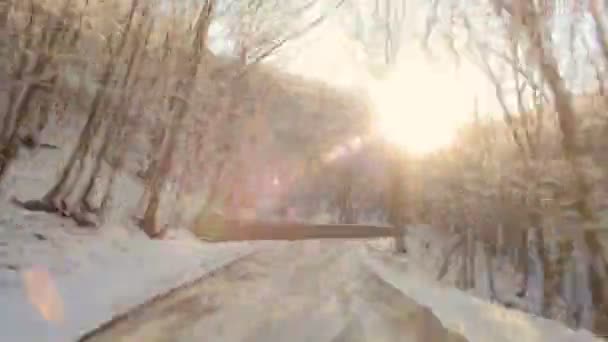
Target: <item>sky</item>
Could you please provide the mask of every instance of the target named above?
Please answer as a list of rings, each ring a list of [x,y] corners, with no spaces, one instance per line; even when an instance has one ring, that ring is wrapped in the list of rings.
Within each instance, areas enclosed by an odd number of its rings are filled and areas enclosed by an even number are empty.
[[[287,70],[309,77],[321,80],[338,87],[365,89],[372,100],[372,107],[377,115],[376,128],[390,140],[415,152],[424,153],[429,152],[452,141],[457,126],[471,118],[476,97],[479,111],[498,112],[499,108],[491,85],[475,66],[463,59],[457,68],[452,55],[440,47],[432,52],[435,58],[431,59],[421,47],[419,33],[424,23],[421,16],[415,17],[412,13],[408,20],[413,20],[410,24],[414,29],[405,33],[403,46],[395,64],[383,79],[375,78],[370,72],[369,64],[371,59],[360,42],[349,37],[340,21],[330,21],[314,32],[302,42],[303,47],[288,64]],[[410,6],[410,12],[415,14],[415,10]]]
[[[427,20],[423,7],[429,3],[423,0],[408,0],[406,27],[402,40],[402,47],[395,63],[382,80],[372,74],[370,66],[378,59],[378,50],[375,54],[361,41],[353,38],[351,25],[358,22],[353,19],[353,6],[359,6],[359,23],[363,23],[364,31],[373,27],[370,17],[372,1],[349,1],[349,12],[338,12],[305,36],[284,46],[270,62],[287,71],[313,79],[321,80],[336,87],[365,90],[371,99],[378,116],[377,124],[387,136],[408,136],[410,140],[398,142],[420,150],[431,150],[449,142],[458,125],[471,118],[475,103],[481,114],[503,115],[495,96],[494,86],[467,58],[461,58],[457,68],[453,56],[444,46],[431,45],[433,60],[421,47],[421,38]],[[569,43],[569,22],[573,18],[566,13],[555,18],[554,40],[560,48],[559,54],[567,54]],[[566,73],[570,87],[579,91],[583,88],[581,74],[584,64],[580,62],[573,63],[564,59],[562,67],[573,72]],[[231,42],[221,35],[227,30],[220,22],[211,27],[211,34],[217,38],[211,40],[213,51],[231,51]],[[582,17],[583,35],[590,39],[593,28],[588,18]],[[303,19],[303,23],[315,18],[322,12],[322,8],[315,8]],[[576,54],[579,61],[584,57],[583,44],[578,40]],[[330,9],[333,2],[327,2]],[[597,49],[597,45],[591,47]]]

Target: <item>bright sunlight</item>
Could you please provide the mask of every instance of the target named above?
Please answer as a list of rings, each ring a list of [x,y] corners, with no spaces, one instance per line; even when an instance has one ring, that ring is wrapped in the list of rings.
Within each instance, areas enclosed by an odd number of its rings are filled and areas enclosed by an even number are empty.
[[[463,66],[458,69],[446,62],[442,63],[434,63],[428,62],[421,58],[404,60],[403,66],[391,74],[387,79],[374,82],[370,90],[376,116],[376,130],[390,142],[395,144],[411,153],[420,155],[435,151],[450,144],[458,127],[471,115],[475,95],[480,88],[482,82],[478,75]]]

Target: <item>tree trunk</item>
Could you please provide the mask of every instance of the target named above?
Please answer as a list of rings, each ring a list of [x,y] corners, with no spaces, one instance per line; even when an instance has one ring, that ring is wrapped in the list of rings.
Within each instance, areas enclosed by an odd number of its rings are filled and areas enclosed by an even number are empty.
[[[529,280],[530,273],[529,262],[529,247],[528,230],[522,230],[520,237],[520,244],[517,249],[518,251],[517,256],[519,268],[522,275],[522,283],[517,295],[520,297],[526,297],[528,292]]]
[[[22,89],[12,84],[10,84],[8,94],[6,112],[4,113],[2,129],[0,132],[0,143],[5,144],[7,140],[11,135],[15,119],[14,113],[15,103],[17,97],[18,89],[22,90],[29,86],[29,84],[25,84]],[[33,57],[34,59],[24,52],[19,53],[19,60],[15,61],[16,67],[11,76],[13,81],[22,80],[25,73],[32,73],[38,57]],[[33,31],[34,27],[35,7],[31,7],[32,12],[30,13],[31,19],[23,30],[24,40],[22,44],[24,49],[32,48],[31,38],[34,37]]]
[[[1,0],[0,3],[0,37],[5,38],[7,37],[7,29],[8,17],[12,2],[11,0]],[[0,43],[0,53],[4,53],[6,51],[4,51],[6,40],[2,40]]]
[[[123,165],[127,154],[127,147],[131,144],[134,133],[134,125],[127,125],[126,117],[123,123],[124,126],[114,143],[115,144],[112,156],[107,157],[111,159],[110,163],[111,169],[105,189],[101,201],[98,212],[99,212],[99,217],[103,223],[107,219],[108,211],[112,201],[112,196],[115,179],[117,174],[125,166]]]
[[[575,111],[573,107],[572,94],[566,87],[564,81],[560,75],[557,61],[551,50],[545,47],[546,42],[551,42],[551,35],[542,35],[543,23],[537,14],[536,16],[533,10],[528,10],[530,22],[524,27],[529,39],[538,50],[537,56],[543,78],[547,81],[554,95],[555,103],[559,125],[562,135],[562,148],[573,172],[576,183],[577,198],[578,204],[576,208],[584,222],[584,227],[595,226],[597,219],[593,210],[591,195],[592,187],[583,171],[581,150],[578,145],[576,119]],[[596,231],[586,229],[583,233],[586,247],[590,254],[591,284],[592,300],[596,307],[601,310],[601,314],[608,316],[608,305],[604,294],[606,283],[602,276],[606,271],[606,262],[604,248]],[[596,325],[597,330],[603,328]],[[602,49],[606,46],[602,44]]]
[[[493,302],[497,300],[497,296],[495,287],[494,266],[493,257],[498,254],[492,251],[492,246],[489,244],[485,244],[483,249],[484,253],[485,266],[486,270],[486,276],[487,284],[490,300]]]
[[[465,289],[475,288],[476,270],[476,242],[474,229],[470,226],[466,231],[466,242],[467,248],[465,249],[467,253],[465,259],[465,263],[467,264],[465,276]]]
[[[169,150],[170,145],[171,135],[175,135],[177,132],[167,132],[165,135],[159,151],[160,158],[154,170],[150,180],[150,188],[145,190],[148,192],[149,199],[142,220],[142,228],[149,237],[154,238],[160,234],[160,230],[157,224],[157,214],[160,202],[160,195],[167,176],[170,169],[171,157],[173,151]],[[176,117],[173,121],[177,121]]]
[[[128,136],[129,126],[129,112],[133,100],[132,95],[129,91],[129,86],[136,87],[139,83],[140,79],[134,64],[137,57],[143,58],[142,54],[145,43],[151,34],[153,25],[153,20],[148,20],[146,32],[142,32],[143,24],[138,25],[137,36],[142,33],[145,35],[145,40],[137,42],[136,46],[132,50],[128,58],[127,69],[120,85],[121,91],[117,98],[110,99],[110,104],[108,109],[109,113],[101,146],[95,158],[93,170],[88,180],[87,185],[79,200],[81,206],[86,211],[96,213],[98,218],[105,219],[111,195],[112,187],[117,170],[122,167],[123,161],[127,152],[127,146],[130,141]],[[111,169],[106,188],[99,207],[95,209],[90,202],[90,197],[92,196],[96,178],[97,179],[100,175],[104,159],[110,164]],[[114,145],[114,155],[110,157],[110,147]]]
[[[468,256],[470,252],[469,250],[468,237],[465,231],[465,240],[464,245],[462,251],[461,259],[462,263],[461,268],[462,269],[459,275],[457,285],[460,289],[465,290],[469,289],[468,285],[468,281],[469,269],[470,265],[468,262]]]
[[[542,316],[546,314],[548,306],[547,295],[547,274],[548,274],[546,258],[544,250],[544,240],[542,237],[542,230],[538,228],[531,228],[528,232],[529,235],[528,242],[531,247],[529,250],[530,273],[527,294],[533,304],[533,312],[538,315]]]
[[[574,308],[574,319],[577,328],[581,328],[593,330],[594,326],[594,303],[592,278],[591,259],[592,256],[585,243],[582,239],[575,239],[573,246],[574,248],[573,253],[575,281],[574,294],[572,304]]]
[[[563,261],[563,268],[560,293],[565,302],[566,316],[565,320],[567,325],[572,328],[576,328],[578,326],[577,317],[576,296],[577,279],[576,266],[572,251],[568,252],[565,251],[562,245],[560,254],[565,255],[568,253],[567,257]]]
[[[77,146],[73,152],[58,181],[44,197],[46,199],[52,199],[58,196],[66,185],[65,184],[77,161],[83,162],[86,155],[89,151],[93,139],[101,124],[100,112],[100,107],[102,107],[102,103],[106,96],[106,91],[113,73],[117,57],[121,55],[126,45],[131,28],[135,12],[138,6],[138,0],[134,0],[132,4],[122,38],[116,51],[109,59],[103,70],[104,70],[101,78],[100,85],[91,104],[87,120],[81,132]]]
[[[162,232],[159,228],[157,224],[157,213],[159,208],[160,198],[160,189],[158,185],[157,185],[151,189],[149,201],[143,216],[142,223],[142,228],[147,235],[151,238],[155,238],[160,237]]]
[[[100,177],[103,162],[106,157],[112,140],[117,138],[116,131],[120,129],[119,127],[115,127],[112,122],[108,122],[101,146],[94,159],[94,164],[91,172],[88,177],[87,184],[79,199],[80,204],[86,212],[99,213],[99,208],[95,208],[91,203],[91,198],[94,194],[95,181]]]
[[[9,119],[5,124],[5,132],[8,135],[3,138],[0,137],[0,183],[2,181],[9,168],[10,164],[17,156],[17,152],[19,145],[18,135],[20,127],[29,119],[29,105],[36,96],[35,95],[44,91],[41,86],[32,84],[24,85],[14,103],[12,108],[9,108],[9,113],[6,114]],[[53,78],[52,81],[53,83],[56,78]]]
[[[398,151],[393,153],[394,154],[389,167],[389,175],[390,183],[388,191],[388,216],[390,224],[394,227],[395,251],[398,253],[406,253],[407,251],[405,240],[406,211],[406,204],[405,171],[405,157]]]
[[[81,131],[76,148],[73,151],[56,184],[39,200],[28,201],[23,203],[15,200],[14,203],[21,205],[24,209],[52,212],[61,211],[64,215],[73,217],[79,224],[84,223],[88,225],[87,221],[79,222],[81,214],[80,208],[68,208],[69,205],[65,202],[67,196],[73,191],[83,169],[83,164],[102,120],[100,107],[107,96],[106,91],[113,73],[117,57],[121,55],[125,47],[130,34],[134,16],[139,4],[139,0],[134,0],[129,11],[123,34],[118,44],[118,46],[109,57],[103,69],[99,87],[96,92],[92,102],[90,106],[85,125]],[[70,0],[66,0],[66,6],[69,5]]]
[[[505,251],[505,244],[504,225],[501,223],[497,225],[497,236],[496,255],[499,259],[500,258],[504,257]]]
[[[189,62],[188,69],[185,80],[182,87],[176,86],[175,93],[179,93],[183,89],[184,96],[181,100],[175,97],[169,98],[169,112],[174,113],[171,126],[163,138],[162,147],[160,153],[160,158],[157,166],[153,171],[150,190],[150,200],[141,223],[141,227],[148,236],[152,238],[162,238],[164,231],[159,229],[157,225],[157,216],[160,200],[161,191],[172,166],[172,160],[175,147],[177,140],[177,135],[183,120],[186,115],[188,107],[185,101],[189,100],[200,65],[207,52],[207,45],[209,26],[211,22],[216,0],[207,0],[201,10],[193,26],[194,34],[192,57]]]
[[[92,107],[84,127],[81,131],[78,142],[69,159],[62,171],[59,178],[52,188],[43,196],[42,201],[49,203],[58,203],[58,201],[64,201],[67,196],[73,191],[84,169],[85,158],[93,142],[97,129],[99,125],[98,120],[98,111],[99,101],[93,103],[94,107]]]
[[[353,189],[354,177],[353,173],[354,171],[352,165],[344,165],[344,169],[342,173],[342,179],[338,183],[338,187],[337,202],[339,214],[339,223],[350,224],[356,223],[356,218],[353,206]]]
[[[150,238],[157,238],[162,232],[157,225],[157,212],[159,207],[161,192],[172,167],[174,150],[176,146],[178,132],[185,116],[187,111],[187,105],[184,103],[180,103],[170,128],[164,137],[160,152],[160,158],[151,180],[150,195],[150,200],[143,217],[142,228]]]
[[[58,15],[48,15],[45,27],[49,29],[43,30],[42,37],[39,42],[40,46],[34,47],[34,50],[38,49],[50,52],[46,54],[34,54],[30,55],[22,52],[15,71],[12,78],[17,81],[22,81],[25,76],[32,76],[37,79],[25,83],[18,92],[14,86],[9,87],[7,111],[4,117],[2,129],[0,133],[0,182],[2,181],[12,161],[17,157],[18,142],[18,133],[21,126],[28,118],[28,109],[36,92],[45,91],[54,88],[57,77],[55,71],[48,68],[52,61],[52,56],[62,30],[50,29],[57,26],[60,20],[68,16],[71,5],[71,0],[65,0]],[[34,28],[35,7],[31,5],[32,13],[30,13],[32,18],[24,29],[25,40],[23,44],[23,51],[32,48],[31,37],[35,37]],[[6,26],[7,17],[2,13],[2,20]],[[0,5],[4,9],[8,10],[8,5]]]

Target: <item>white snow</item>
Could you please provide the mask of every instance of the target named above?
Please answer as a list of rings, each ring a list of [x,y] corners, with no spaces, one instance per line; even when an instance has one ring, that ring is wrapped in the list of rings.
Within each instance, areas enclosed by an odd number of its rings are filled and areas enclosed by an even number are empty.
[[[117,184],[115,210],[112,220],[99,230],[78,229],[68,220],[46,214],[27,212],[8,205],[7,197],[14,194],[23,199],[39,198],[53,182],[55,175],[49,168],[61,165],[55,160],[64,158],[70,150],[69,146],[62,146],[62,140],[50,137],[47,141],[61,146],[61,151],[47,151],[20,160],[0,189],[0,341],[71,341],[120,313],[143,302],[147,299],[205,274],[261,247],[264,243],[236,243],[216,244],[202,243],[184,230],[178,230],[170,241],[151,241],[135,228],[121,223],[136,202],[141,190],[128,177],[121,177]],[[406,265],[396,266],[381,260],[370,251],[364,258],[371,268],[387,281],[421,304],[429,306],[446,327],[461,333],[471,341],[521,341],[600,341],[585,331],[573,331],[557,322],[535,317],[486,302],[456,289],[443,286],[435,281],[425,268],[433,268],[440,259],[441,247],[446,243],[436,236],[422,236],[409,248],[416,257],[406,261]],[[379,241],[380,249],[386,248],[386,241]],[[432,241],[434,245],[427,249],[427,241]],[[379,255],[389,255],[380,250]]]
[[[7,180],[0,185],[0,341],[73,341],[86,332],[152,297],[207,273],[253,251],[261,245],[247,242],[215,244],[201,242],[184,229],[175,230],[170,240],[152,241],[136,228],[124,222],[136,203],[142,190],[135,180],[123,175],[117,180],[112,214],[107,224],[98,229],[77,228],[70,220],[47,214],[27,212],[9,204],[8,198],[13,195],[23,200],[40,198],[54,182],[57,170],[71,150],[70,142],[76,138],[56,128],[57,135],[46,134],[45,142],[59,145],[61,150],[43,150],[31,155],[25,152],[10,171]]]
[[[38,217],[26,226],[0,224],[0,241],[9,241],[0,248],[0,282],[0,341],[68,341],[73,340],[104,322],[151,297],[203,275],[253,251],[257,245],[250,243],[235,243],[217,244],[201,243],[184,231],[170,241],[151,241],[142,233],[134,229],[129,230],[118,226],[107,226],[101,231],[85,235],[77,232],[78,228],[60,227],[59,219]],[[33,233],[43,234],[47,240],[38,241]],[[5,268],[9,265],[17,270]]]
[[[385,280],[422,305],[428,306],[447,328],[460,333],[471,342],[510,342],[514,341],[523,342],[541,341],[562,342],[568,342],[603,341],[587,331],[574,331],[555,321],[529,315],[520,311],[505,308],[474,297],[470,294],[451,287],[445,287],[433,280],[427,272],[414,263],[409,262],[398,265],[393,262],[386,262],[386,253],[370,251],[367,252],[369,257],[365,258],[367,265]]]

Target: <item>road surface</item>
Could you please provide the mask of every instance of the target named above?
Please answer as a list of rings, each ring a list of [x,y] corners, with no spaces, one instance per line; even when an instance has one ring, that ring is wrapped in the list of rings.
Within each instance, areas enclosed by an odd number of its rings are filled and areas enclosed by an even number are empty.
[[[362,261],[364,242],[340,240],[281,242],[252,256],[237,262],[198,284],[148,306],[144,310],[88,339],[90,341],[256,341],[262,342],[287,341],[291,342],[310,341],[320,342],[363,341],[419,341],[424,342],[467,341],[462,337],[446,330],[431,312],[408,298],[367,269]]]

